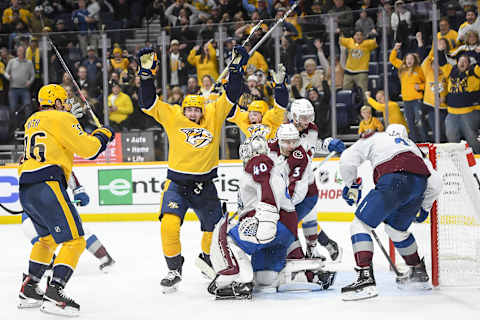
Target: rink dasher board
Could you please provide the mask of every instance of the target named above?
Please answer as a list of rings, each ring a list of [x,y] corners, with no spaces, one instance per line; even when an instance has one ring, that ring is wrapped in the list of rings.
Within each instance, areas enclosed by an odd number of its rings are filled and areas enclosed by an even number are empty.
[[[113,221],[156,221],[158,217],[163,182],[166,180],[167,168],[167,162],[146,162],[142,163],[75,164],[73,170],[80,182],[84,187],[90,198],[89,205],[82,207],[76,207],[84,221],[104,222]],[[339,158],[331,158],[322,165],[315,173],[319,197],[316,208],[319,221],[349,221],[353,219],[354,208],[347,205],[342,198],[343,181],[340,176],[338,166]],[[220,160],[218,168],[218,178],[214,179],[218,192],[219,198],[227,202],[227,208],[231,213],[237,210],[237,193],[239,186],[239,180],[242,173],[242,162],[237,160]],[[18,197],[18,177],[16,165],[9,165],[0,167],[0,203],[11,210],[22,210]],[[365,162],[359,169],[358,174],[363,178],[363,196],[373,187],[372,169],[369,162]],[[0,224],[21,223],[20,215],[11,215],[0,207]],[[189,211],[184,219],[188,221],[198,220],[193,211]],[[314,158],[314,166],[324,158]],[[70,196],[73,200],[73,195],[69,189]]]

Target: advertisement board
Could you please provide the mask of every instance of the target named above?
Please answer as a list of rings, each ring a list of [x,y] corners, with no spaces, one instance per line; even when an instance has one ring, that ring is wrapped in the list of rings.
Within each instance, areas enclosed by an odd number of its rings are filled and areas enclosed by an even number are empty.
[[[165,162],[149,163],[91,164],[76,164],[73,169],[80,182],[85,188],[90,198],[90,203],[86,206],[77,208],[85,221],[144,220],[155,220],[158,216],[160,198],[163,184],[166,179],[167,167]],[[342,198],[343,183],[338,172],[338,159],[331,159],[315,171],[317,186],[319,190],[319,200],[315,209],[319,214],[321,220],[347,220],[352,218],[353,208],[347,205]],[[237,207],[237,193],[243,168],[241,161],[221,161],[218,170],[218,177],[214,180],[221,200],[227,202],[228,211],[235,211]],[[18,180],[16,167],[0,167],[0,202],[6,207],[12,210],[22,210],[18,197]],[[359,168],[359,174],[364,180],[363,190],[364,194],[373,187],[372,176],[372,170],[367,162]],[[19,222],[19,216],[13,216],[0,208],[0,223],[8,223]],[[195,216],[189,215],[187,220]]]

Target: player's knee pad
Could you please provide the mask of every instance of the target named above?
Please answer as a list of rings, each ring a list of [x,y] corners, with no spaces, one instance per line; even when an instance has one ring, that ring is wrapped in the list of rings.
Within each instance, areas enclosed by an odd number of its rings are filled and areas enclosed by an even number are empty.
[[[54,265],[63,264],[75,269],[81,255],[86,247],[86,241],[84,237],[82,237],[62,243],[60,250],[54,262]]]
[[[207,254],[210,254],[210,250],[212,241],[212,238],[213,232],[203,232],[201,243],[201,247],[203,252]]]
[[[163,251],[165,256],[170,257],[178,256],[181,252],[180,231],[181,219],[177,215],[166,213],[163,217],[161,223],[161,233],[162,245]]]
[[[350,231],[352,236],[353,235],[363,233],[371,233],[369,232],[373,229],[355,216],[350,226]]]
[[[21,227],[24,234],[27,238],[33,245],[36,241],[33,239],[37,239],[38,235],[36,230],[31,219],[30,218],[26,218],[22,223]]]
[[[53,239],[52,235],[47,235],[49,236],[39,238],[39,240],[33,245],[32,250],[30,256],[30,260],[43,264],[50,264],[51,260],[58,245]]]
[[[385,228],[384,226],[385,231],[393,242],[400,242],[405,240],[409,237],[411,233],[407,231],[402,231],[395,229],[389,225],[387,224],[385,224]]]
[[[265,286],[276,287],[278,286],[279,278],[279,273],[275,271],[269,270],[263,270],[259,271],[255,271],[254,275],[256,285]]]

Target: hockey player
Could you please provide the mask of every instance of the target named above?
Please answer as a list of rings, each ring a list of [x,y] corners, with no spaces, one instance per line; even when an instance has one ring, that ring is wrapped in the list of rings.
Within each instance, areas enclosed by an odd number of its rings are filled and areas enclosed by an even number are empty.
[[[104,246],[95,234],[89,232],[85,226],[83,226],[86,242],[86,249],[100,261],[99,269],[107,274],[115,262],[111,257]],[[74,201],[80,206],[86,206],[90,202],[89,197],[84,188],[79,182],[73,171],[68,182],[68,187],[72,190],[74,197]],[[39,240],[39,236],[34,226],[32,221],[26,213],[22,213],[22,229],[25,235],[33,245]]]
[[[67,182],[71,174],[74,153],[86,159],[94,159],[106,149],[108,142],[112,140],[114,135],[110,129],[100,128],[93,131],[91,135],[84,132],[77,120],[71,113],[63,112],[67,99],[67,93],[61,86],[52,84],[41,87],[38,94],[38,100],[42,110],[29,117],[25,125],[25,157],[18,169],[20,203],[31,220],[39,236],[38,241],[33,245],[30,256],[28,274],[24,279],[20,291],[20,308],[41,306],[40,310],[44,312],[71,316],[78,315],[80,308],[79,304],[65,294],[63,290],[70,278],[86,245],[82,223],[79,215],[66,192]],[[37,285],[49,265],[58,245],[60,249],[53,265],[53,276],[49,280],[45,294]]]
[[[313,123],[315,115],[314,109],[310,101],[306,99],[295,99],[291,105],[291,114],[292,122],[297,129],[300,135],[300,144],[306,152],[309,157],[313,158],[318,144],[322,146],[321,150],[324,152],[334,152],[342,153],[345,147],[342,141],[338,139],[328,138],[323,141],[318,138],[318,127]],[[312,198],[313,193],[317,186],[313,184],[309,191],[310,199],[302,202],[299,214],[303,220],[302,225],[303,233],[305,237],[307,246],[306,257],[323,257],[318,251],[316,246],[318,241],[328,252],[332,261],[340,261],[342,257],[342,249],[334,240],[330,239],[322,228],[318,231],[317,213],[313,209],[318,198],[318,192],[316,192],[317,197]],[[309,177],[313,177],[313,173],[308,173]]]
[[[264,136],[267,140],[275,138],[277,128],[284,122],[285,116],[285,112],[289,98],[289,94],[285,82],[286,69],[283,65],[279,65],[279,72],[270,71],[275,83],[274,93],[275,97],[274,107],[270,110],[267,103],[262,100],[256,100],[250,103],[247,111],[242,110],[237,103],[235,107],[235,111],[232,116],[228,117],[227,120],[236,124],[247,138],[253,135],[259,134]]]
[[[358,204],[361,197],[361,180],[357,180],[357,169],[366,160],[370,161],[374,170],[373,175],[375,186],[357,207],[354,219],[351,225],[351,237],[356,264],[357,280],[342,289],[343,300],[356,300],[365,299],[377,296],[376,285],[372,266],[373,244],[370,234],[370,230],[375,229],[381,222],[385,222],[385,230],[410,269],[406,279],[400,277],[396,280],[401,284],[408,282],[424,288],[429,288],[428,282],[429,278],[425,268],[424,259],[419,257],[415,237],[407,230],[412,222],[416,220],[420,222],[426,219],[435,199],[441,190],[441,179],[429,164],[429,160],[424,160],[418,147],[410,140],[405,127],[398,124],[391,124],[385,132],[373,132],[364,136],[342,154],[340,161],[340,173],[345,184],[343,192],[343,197],[349,205]],[[421,215],[418,219],[416,215],[420,211]]]
[[[212,263],[217,274],[216,278],[209,287],[209,292],[216,295],[218,299],[241,298],[251,298],[254,280],[256,286],[266,286],[276,288],[280,286],[290,279],[286,274],[286,255],[287,249],[297,237],[297,215],[286,191],[286,182],[281,173],[279,167],[275,167],[273,161],[268,155],[269,150],[268,145],[264,137],[260,135],[255,135],[245,141],[240,147],[239,153],[244,165],[244,174],[241,179],[239,195],[240,201],[240,219],[238,224],[229,230],[228,221],[225,217],[215,228],[212,244]],[[333,282],[333,275],[328,272],[318,271],[314,280],[320,289],[327,289]],[[320,268],[323,264],[317,263],[312,269]],[[303,270],[307,269],[304,264]]]
[[[161,235],[163,251],[169,271],[166,277],[160,281],[164,293],[175,291],[182,278],[182,266],[185,258],[181,255],[180,228],[188,208],[193,208],[200,221],[203,234],[201,245],[202,252],[199,257],[205,265],[211,265],[209,255],[213,229],[222,216],[222,212],[215,185],[212,181],[217,175],[217,169],[219,157],[219,145],[222,126],[226,118],[233,113],[233,106],[241,94],[243,75],[243,67],[248,60],[248,54],[243,47],[236,47],[237,56],[231,66],[229,72],[229,80],[226,85],[224,93],[214,102],[205,106],[203,97],[198,95],[187,95],[183,101],[181,108],[164,103],[157,97],[153,78],[156,73],[157,61],[156,55],[151,48],[142,49],[138,54],[140,65],[139,75],[141,79],[140,93],[142,110],[157,120],[164,127],[169,139],[169,153],[167,179],[162,194],[160,204]]]

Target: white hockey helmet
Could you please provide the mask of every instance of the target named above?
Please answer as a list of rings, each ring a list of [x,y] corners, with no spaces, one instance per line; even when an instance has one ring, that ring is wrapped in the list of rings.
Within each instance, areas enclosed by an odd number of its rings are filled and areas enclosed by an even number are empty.
[[[300,144],[300,136],[299,132],[293,123],[289,123],[287,124],[281,124],[277,130],[276,134],[279,144],[281,151],[284,155],[288,155],[292,151]]]
[[[390,124],[386,129],[386,133],[393,136],[397,136],[403,139],[408,139],[408,134],[407,130],[405,126],[401,124]]]
[[[240,145],[239,150],[239,154],[240,158],[243,162],[245,164],[252,158],[257,155],[262,154],[267,154],[269,151],[267,140],[261,135],[253,135],[247,139]]]
[[[315,121],[314,120],[315,114],[314,108],[310,101],[304,98],[300,99],[297,99],[292,102],[291,107],[291,111],[292,119],[296,122],[302,122],[306,123]]]

